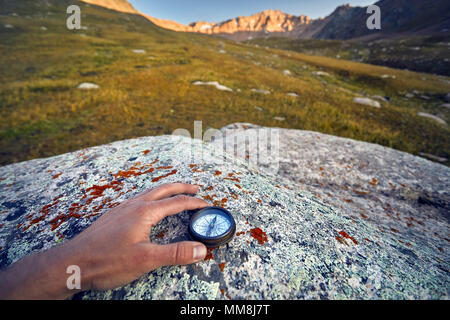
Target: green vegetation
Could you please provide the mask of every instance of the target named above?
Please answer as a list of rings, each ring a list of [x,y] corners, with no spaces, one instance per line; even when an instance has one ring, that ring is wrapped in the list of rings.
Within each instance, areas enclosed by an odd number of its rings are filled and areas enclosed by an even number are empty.
[[[142,17],[118,13],[72,1],[81,6],[83,15],[82,25],[88,30],[68,31],[65,26],[65,10],[70,1],[48,1],[52,6],[43,6],[40,2],[26,0],[1,7],[0,26],[0,164],[4,164],[63,153],[86,147],[139,136],[167,134],[178,128],[185,128],[193,132],[193,120],[202,120],[204,131],[209,127],[219,128],[232,122],[248,122],[262,125],[311,130],[380,144],[415,154],[423,152],[450,159],[450,136],[448,127],[429,119],[417,116],[418,112],[433,113],[450,123],[450,110],[439,106],[445,94],[450,92],[449,78],[385,68],[347,61],[237,43],[197,34],[176,33],[158,28]],[[360,95],[370,97],[374,95],[390,96],[390,103],[382,102],[381,109],[355,104],[353,98]],[[193,81],[216,81],[230,88],[234,92],[220,91],[212,86],[193,86]],[[91,82],[101,86],[96,90],[80,90],[76,88],[82,82]],[[253,88],[271,90],[270,96],[254,92]],[[331,76],[312,75],[317,70],[327,71]],[[406,99],[404,95],[415,90],[415,98]],[[298,97],[286,96],[289,92],[297,93]],[[277,121],[274,117],[283,117],[286,121]],[[285,75],[282,70],[289,70],[292,75]],[[8,23],[15,28],[3,28]],[[146,50],[135,54],[134,49]],[[396,76],[386,78],[382,75]]]
[[[441,36],[413,37],[402,39],[385,39],[374,41],[357,41],[353,40],[349,41],[316,39],[296,39],[275,37],[254,39],[246,42],[250,44],[266,47],[294,51],[311,55],[323,56],[389,67],[450,76],[450,60],[449,56],[450,42],[450,37],[447,33]]]

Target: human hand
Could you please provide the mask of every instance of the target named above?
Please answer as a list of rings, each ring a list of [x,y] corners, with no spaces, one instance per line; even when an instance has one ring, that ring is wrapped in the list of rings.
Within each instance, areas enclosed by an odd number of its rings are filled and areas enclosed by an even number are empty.
[[[142,275],[161,266],[190,264],[204,259],[207,251],[205,246],[198,242],[187,241],[163,245],[152,244],[149,239],[151,228],[164,218],[182,211],[202,208],[209,205],[204,200],[181,194],[195,194],[198,190],[198,186],[180,183],[162,185],[155,189],[146,191],[105,213],[84,231],[71,240],[61,245],[39,254],[27,257],[0,275],[0,283],[8,276],[23,280],[18,283],[6,278],[11,290],[8,297],[17,298],[66,298],[77,292],[68,290],[66,286],[67,277],[66,270],[69,265],[78,265],[81,271],[81,290],[103,290],[115,288],[127,284]],[[40,288],[27,277],[26,269],[31,267],[44,274],[39,279]],[[19,290],[21,286],[28,286],[27,290]]]

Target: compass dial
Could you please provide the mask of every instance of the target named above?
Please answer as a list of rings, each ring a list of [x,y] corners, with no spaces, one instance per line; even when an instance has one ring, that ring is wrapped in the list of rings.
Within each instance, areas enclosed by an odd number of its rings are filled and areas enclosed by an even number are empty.
[[[230,212],[220,207],[209,207],[198,211],[193,214],[189,227],[189,232],[192,239],[203,242],[207,246],[212,247],[221,245],[231,240],[235,232],[235,222]]]

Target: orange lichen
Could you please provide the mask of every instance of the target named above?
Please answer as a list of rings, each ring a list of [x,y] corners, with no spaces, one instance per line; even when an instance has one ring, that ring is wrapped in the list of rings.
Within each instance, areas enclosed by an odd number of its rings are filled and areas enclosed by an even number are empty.
[[[264,232],[259,228],[254,228],[248,231],[251,235],[251,236],[257,240],[260,245],[262,245],[269,240],[268,239],[268,238],[265,232]]]
[[[62,175],[62,173],[57,173],[59,174],[55,174],[53,177],[53,179],[57,179],[58,177]]]
[[[143,154],[146,155],[150,153],[150,150],[146,150],[142,151]]]
[[[221,263],[220,262],[219,267],[221,272],[223,272],[226,264],[225,262]]]
[[[208,201],[212,201],[210,202],[214,201],[212,197],[209,195],[205,195],[207,196],[202,196],[202,198]]]
[[[352,240],[357,246],[358,244],[358,243],[354,238],[350,236],[344,231],[340,231],[339,234],[343,238]]]
[[[217,176],[222,174],[222,172],[217,170],[216,169],[214,176]]]
[[[155,182],[156,182],[160,180],[161,179],[168,177],[168,176],[173,175],[177,173],[177,170],[175,169],[170,172],[164,175],[154,178],[150,181]]]
[[[371,182],[369,182],[370,185],[375,186],[378,182],[379,181],[375,178],[373,178]]]
[[[165,232],[163,231],[162,231],[155,236],[160,239],[161,239],[165,236]]]
[[[211,248],[207,248],[207,253],[204,259],[204,261],[210,260],[214,260],[213,251],[218,248],[217,247],[213,247]]]

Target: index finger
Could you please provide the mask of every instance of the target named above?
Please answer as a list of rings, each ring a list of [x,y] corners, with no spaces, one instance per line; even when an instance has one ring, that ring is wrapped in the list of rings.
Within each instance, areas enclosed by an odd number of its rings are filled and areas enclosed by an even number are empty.
[[[172,183],[168,184],[164,184],[156,188],[145,191],[137,196],[141,199],[147,201],[153,201],[162,199],[170,197],[175,195],[184,193],[189,194],[194,194],[198,191],[199,187],[195,185],[183,183]]]
[[[156,223],[168,216],[176,214],[186,210],[190,210],[199,209],[210,206],[210,204],[202,199],[197,198],[184,195],[177,195],[177,196],[169,198],[156,201],[152,202],[152,210],[151,208],[152,216],[156,221]]]

